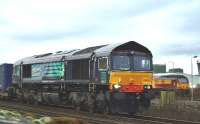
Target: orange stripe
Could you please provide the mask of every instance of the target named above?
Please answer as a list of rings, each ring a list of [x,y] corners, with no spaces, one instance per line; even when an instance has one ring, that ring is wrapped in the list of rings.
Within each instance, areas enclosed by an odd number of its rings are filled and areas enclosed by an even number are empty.
[[[143,85],[123,85],[120,90],[120,92],[132,92],[137,93],[144,92],[144,88]]]

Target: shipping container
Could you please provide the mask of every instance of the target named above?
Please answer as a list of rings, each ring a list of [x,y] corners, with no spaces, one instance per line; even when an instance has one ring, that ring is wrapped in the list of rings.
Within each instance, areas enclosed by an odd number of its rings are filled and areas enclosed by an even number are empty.
[[[9,86],[11,85],[12,81],[13,66],[13,64],[1,64],[0,67],[0,90],[2,91],[6,91]]]
[[[198,68],[198,72],[200,76],[200,59],[197,63]]]
[[[184,70],[181,68],[172,68],[174,69],[169,69],[169,73],[184,73]]]
[[[156,73],[166,73],[166,64],[154,64],[153,67],[153,72]]]

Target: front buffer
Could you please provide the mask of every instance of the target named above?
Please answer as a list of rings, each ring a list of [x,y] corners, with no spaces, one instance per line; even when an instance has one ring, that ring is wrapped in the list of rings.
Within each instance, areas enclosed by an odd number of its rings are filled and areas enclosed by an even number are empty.
[[[138,102],[136,94],[132,93],[126,93],[114,92],[116,93],[112,93],[110,98],[110,102],[111,106],[110,104],[111,108],[110,106],[111,113],[121,114],[125,114],[123,113],[128,114],[126,113],[130,114],[133,114],[137,112],[139,107],[139,100]]]
[[[148,109],[150,106],[150,97],[148,93],[130,93],[116,92],[112,92],[110,95],[110,109],[111,113],[116,114],[132,114],[130,115],[134,114],[139,111],[142,110]]]

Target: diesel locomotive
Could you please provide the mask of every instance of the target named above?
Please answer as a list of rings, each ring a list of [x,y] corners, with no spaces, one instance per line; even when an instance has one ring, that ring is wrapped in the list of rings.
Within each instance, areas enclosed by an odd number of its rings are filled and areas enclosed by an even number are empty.
[[[189,88],[189,81],[187,77],[182,74],[174,73],[166,73],[164,74],[154,74],[153,87],[156,88],[170,89],[185,90],[189,90],[190,86]]]
[[[40,55],[36,55],[19,60],[14,65],[13,80],[12,87],[9,88],[9,96],[26,102],[38,104],[39,103],[55,104],[70,105],[78,111],[81,109],[85,109],[91,112],[97,111],[107,113],[127,113],[132,114],[138,111],[138,108],[148,108],[150,105],[150,98],[149,93],[152,88],[152,81],[153,77],[152,68],[152,55],[151,51],[142,45],[134,41],[130,41],[128,42],[108,45],[96,46],[78,50],[63,51],[59,51],[55,53],[49,53]]]
[[[190,87],[189,83],[190,85],[188,78],[182,74],[178,73],[165,73],[163,74],[154,74],[153,83],[153,89],[166,90],[175,90],[178,95],[188,95],[190,92]]]

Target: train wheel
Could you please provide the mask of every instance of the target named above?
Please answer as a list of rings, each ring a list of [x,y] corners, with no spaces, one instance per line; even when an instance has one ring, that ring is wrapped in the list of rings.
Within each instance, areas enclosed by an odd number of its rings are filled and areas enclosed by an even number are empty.
[[[32,95],[30,95],[27,100],[27,104],[33,104],[34,103],[34,99]]]
[[[80,112],[80,106],[76,106],[75,108],[76,112]]]
[[[128,113],[129,116],[134,116],[137,111],[138,111],[138,107],[134,106],[134,109],[133,109],[129,112]]]
[[[103,111],[103,114],[109,114],[110,112],[110,108],[108,104],[106,104]]]
[[[38,99],[38,94],[35,94],[35,96],[33,96],[34,101],[33,102],[34,105],[38,105],[39,104]]]
[[[129,108],[131,109],[126,111],[130,111],[128,113],[129,116],[134,116],[137,111],[138,113],[139,105],[139,101],[136,99],[135,99],[131,102],[131,106],[133,106]]]
[[[19,95],[19,98],[18,98],[20,102],[24,103],[25,101],[24,95],[22,91]]]
[[[139,110],[142,111],[146,110],[150,107],[151,103],[151,101],[150,97],[143,95],[142,94],[140,101],[139,100],[140,105],[139,106]]]
[[[72,102],[73,110],[74,108],[76,112],[80,112],[81,107],[79,107],[81,106],[75,103],[77,102],[73,101]]]
[[[95,99],[94,94],[87,94],[87,96],[86,100],[87,98],[86,102],[88,109],[88,110],[90,113],[94,113],[96,109]]]
[[[88,108],[90,113],[94,113],[95,111],[95,106],[94,105],[90,105],[89,108]]]

